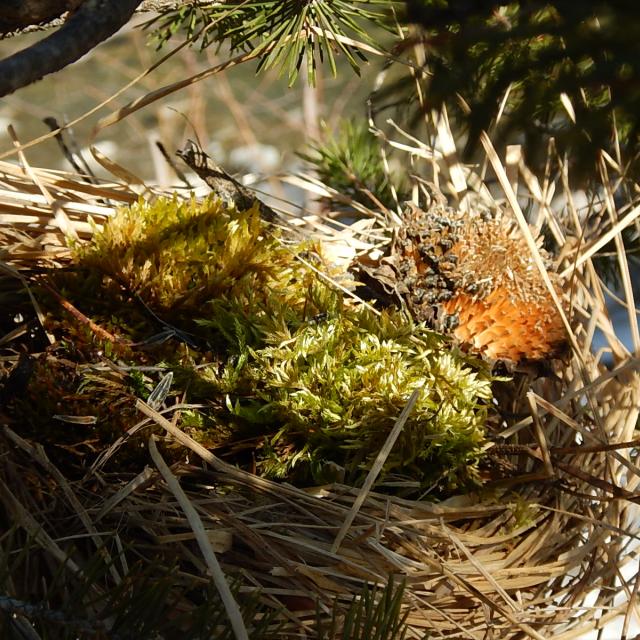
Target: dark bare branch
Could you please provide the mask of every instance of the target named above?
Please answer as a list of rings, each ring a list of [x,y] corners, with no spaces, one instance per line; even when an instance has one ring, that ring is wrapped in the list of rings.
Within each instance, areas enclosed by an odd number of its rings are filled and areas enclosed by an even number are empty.
[[[27,13],[22,4],[22,0],[0,0],[0,5],[4,2],[8,3],[8,8],[0,7],[0,40],[9,38],[26,33],[49,30],[60,27],[65,21],[63,14],[66,10],[71,10],[81,4],[82,0],[26,0],[43,5],[43,9],[39,11],[33,10]],[[184,0],[142,0],[135,10],[135,14],[156,13],[163,13],[178,9],[184,4]],[[191,4],[205,4],[211,0],[191,0]],[[67,7],[58,11],[57,8],[63,5]]]
[[[11,93],[40,79],[47,74],[57,71],[77,60],[97,45],[115,33],[130,19],[141,0],[85,0],[79,7],[57,31],[28,48],[0,61],[0,97]]]
[[[29,26],[48,22],[68,11],[74,10],[83,0],[6,0],[0,4],[0,34],[18,31]]]

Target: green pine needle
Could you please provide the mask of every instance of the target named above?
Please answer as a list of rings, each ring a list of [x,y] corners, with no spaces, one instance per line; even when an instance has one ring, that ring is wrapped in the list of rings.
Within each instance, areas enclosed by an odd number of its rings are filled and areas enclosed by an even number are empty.
[[[375,44],[371,33],[390,27],[388,17],[392,8],[403,3],[392,0],[319,0],[309,1],[289,0],[251,1],[202,4],[190,4],[163,14],[146,24],[154,27],[153,40],[159,48],[181,31],[188,40],[199,41],[202,48],[225,41],[233,50],[252,51],[259,55],[258,70],[276,69],[286,74],[290,85],[294,83],[306,57],[307,63],[307,79],[314,85],[318,58],[326,59],[334,76],[337,72],[335,53],[342,52],[355,72],[359,72],[359,63],[366,60],[357,43]],[[341,38],[351,38],[355,44],[343,42]]]
[[[371,193],[379,203],[390,209],[395,208],[396,202],[393,192],[394,186],[400,201],[408,198],[404,185],[400,179],[388,173],[383,163],[378,141],[365,122],[358,120],[351,120],[343,123],[336,135],[328,136],[325,141],[314,146],[310,153],[299,155],[312,164],[316,173],[322,182],[340,194],[340,199],[329,203],[335,207],[344,206],[345,196],[370,208],[377,208],[377,203],[372,200]]]
[[[340,615],[340,607],[336,601],[333,608],[331,621],[326,625],[318,619],[317,632],[317,640],[404,640],[408,630],[406,622],[409,610],[402,611],[402,600],[405,586],[404,582],[396,584],[392,575],[386,586],[382,589],[365,584],[361,594],[355,597],[350,604],[346,612]]]

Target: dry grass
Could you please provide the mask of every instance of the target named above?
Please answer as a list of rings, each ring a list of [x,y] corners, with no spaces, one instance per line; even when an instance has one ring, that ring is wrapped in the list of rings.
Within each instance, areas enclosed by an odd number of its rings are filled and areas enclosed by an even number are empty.
[[[487,454],[504,470],[503,477],[478,494],[457,496],[439,504],[403,499],[341,485],[305,490],[272,482],[230,466],[190,439],[180,428],[182,405],[157,410],[139,400],[142,421],[136,427],[149,435],[150,465],[137,473],[105,474],[98,468],[73,481],[49,460],[40,444],[20,438],[20,424],[5,419],[0,447],[0,502],[13,527],[0,540],[8,559],[20,553],[20,543],[30,556],[31,578],[9,575],[5,583],[8,595],[46,593],[63,573],[73,580],[86,581],[97,556],[105,560],[106,574],[90,588],[102,593],[125,581],[132,565],[173,568],[176,582],[184,586],[175,596],[175,610],[185,612],[196,606],[189,596],[213,577],[238,639],[247,631],[234,598],[256,590],[264,607],[277,610],[282,622],[277,637],[312,637],[319,604],[320,616],[328,615],[336,598],[344,604],[367,583],[386,584],[391,574],[407,580],[402,606],[408,613],[409,637],[493,638],[573,638],[620,615],[637,619],[638,578],[623,579],[623,565],[637,562],[639,473],[637,461],[640,396],[638,325],[626,258],[619,241],[616,245],[631,326],[633,354],[617,336],[604,303],[603,287],[591,260],[593,250],[637,220],[637,186],[624,184],[631,197],[621,205],[614,203],[618,167],[612,162],[602,167],[601,197],[586,211],[576,211],[562,164],[555,183],[549,176],[534,177],[520,160],[504,166],[486,137],[487,162],[501,189],[490,192],[484,179],[456,160],[398,134],[389,147],[408,147],[412,158],[426,158],[442,188],[461,209],[480,200],[511,213],[519,223],[540,268],[547,274],[520,206],[527,202],[530,219],[547,225],[563,249],[558,259],[563,299],[557,309],[570,331],[571,354],[551,378],[526,379],[513,404],[526,415],[494,435]],[[0,163],[0,226],[2,273],[25,281],[35,269],[65,266],[68,236],[83,241],[120,206],[139,197],[125,182],[88,184],[75,175],[32,168],[23,164]],[[318,218],[307,218],[306,230],[337,246],[336,255],[372,249],[384,235],[384,217],[341,231]],[[168,468],[153,443],[152,433],[176,439],[185,450],[185,463]],[[612,368],[603,367],[591,346],[596,327],[605,333],[613,359]],[[18,614],[17,623],[39,637],[27,621],[44,613],[25,614],[24,604],[3,600],[2,608]],[[10,352],[15,335],[1,337],[5,371],[18,363],[18,352]],[[230,592],[224,575],[240,577],[240,591]],[[554,188],[562,194],[562,208],[549,205]],[[326,187],[300,177],[295,180],[321,192]],[[61,621],[61,628],[73,628],[74,621]],[[51,594],[42,600],[56,606]]]
[[[387,584],[390,575],[405,579],[402,607],[407,615],[408,637],[485,638],[550,638],[568,640],[622,615],[626,629],[638,611],[639,571],[624,579],[624,565],[638,565],[639,481],[640,342],[636,306],[620,232],[636,223],[640,213],[639,186],[625,181],[621,167],[610,157],[603,160],[598,194],[584,210],[576,208],[567,166],[553,157],[545,175],[536,176],[527,168],[517,147],[509,148],[503,161],[486,135],[483,139],[485,157],[477,169],[460,163],[446,117],[428,116],[430,128],[438,138],[434,149],[391,124],[383,152],[403,154],[403,162],[415,173],[414,200],[423,202],[427,180],[446,193],[451,205],[467,212],[479,204],[502,208],[519,226],[570,337],[570,354],[549,377],[520,379],[519,388],[511,387],[513,418],[493,434],[486,454],[501,474],[478,494],[456,496],[436,505],[337,484],[305,490],[261,478],[227,464],[189,438],[180,427],[185,404],[159,408],[137,401],[141,421],[132,429],[149,441],[148,465],[135,471],[105,473],[105,459],[117,464],[118,446],[98,456],[92,469],[61,469],[45,454],[45,443],[21,438],[21,424],[0,411],[0,522],[7,528],[0,532],[0,609],[13,617],[0,620],[15,637],[118,637],[108,626],[122,613],[104,609],[106,594],[119,594],[133,606],[133,618],[142,618],[154,603],[131,595],[136,578],[166,584],[172,619],[195,612],[212,581],[238,639],[255,620],[240,618],[237,603],[257,592],[261,614],[276,612],[266,623],[277,637],[314,638],[318,619],[330,618],[336,600],[342,609],[365,583]],[[78,175],[31,167],[20,153],[20,164],[0,160],[0,275],[28,286],[32,274],[69,264],[68,238],[83,242],[121,206],[156,194],[125,171],[103,159],[117,179],[90,183]],[[362,219],[350,227],[316,216],[299,219],[284,217],[282,223],[323,239],[337,261],[383,247],[397,212],[361,209]],[[592,261],[594,254],[613,239],[633,343],[630,351],[616,333],[605,304],[605,290]],[[556,262],[562,300],[550,280],[527,219],[536,230],[544,226],[561,249]],[[101,127],[112,125],[155,99],[219,70],[214,66],[186,80],[149,93],[103,119]],[[6,374],[20,366],[20,340],[31,328],[18,322],[15,329],[0,338],[0,365]],[[171,439],[184,450],[184,462],[168,468],[152,440],[158,436]],[[281,179],[320,196],[331,191],[312,176],[288,176]],[[604,333],[613,364],[606,368],[592,346],[596,329]],[[46,621],[53,630],[44,635],[32,621]],[[31,296],[39,320],[44,322],[36,297]]]

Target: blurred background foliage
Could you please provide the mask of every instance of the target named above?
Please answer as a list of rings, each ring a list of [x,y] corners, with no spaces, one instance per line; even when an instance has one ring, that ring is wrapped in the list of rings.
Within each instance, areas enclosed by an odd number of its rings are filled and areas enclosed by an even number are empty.
[[[293,84],[302,65],[306,65],[308,82],[315,83],[318,62],[323,61],[335,76],[337,54],[342,52],[352,68],[358,72],[364,49],[348,39],[355,38],[362,44],[378,46],[381,28],[401,34],[395,55],[407,54],[411,64],[423,68],[424,102],[418,106],[413,74],[393,85],[388,92],[402,94],[402,102],[414,104],[414,116],[423,108],[435,109],[447,104],[465,137],[467,153],[476,149],[481,131],[492,130],[495,141],[524,143],[532,163],[546,152],[548,139],[553,137],[560,153],[570,151],[577,169],[586,177],[603,148],[616,158],[621,150],[633,162],[638,150],[638,114],[640,110],[640,25],[638,3],[628,0],[577,2],[570,0],[503,2],[456,0],[408,0],[404,3],[387,0],[334,0],[330,2],[234,2],[184,6],[153,21],[156,43],[163,44],[179,31],[204,47],[225,41],[233,50],[253,51],[260,60],[258,69],[279,68]]]
[[[326,119],[321,103],[332,98],[323,95],[327,76],[339,77],[339,70],[349,66],[360,75],[363,63],[377,53],[409,65],[396,65],[394,80],[386,83],[382,91],[388,104],[401,105],[416,123],[423,111],[448,106],[456,135],[472,160],[482,130],[490,131],[494,144],[523,143],[530,163],[543,162],[551,137],[559,153],[569,152],[577,171],[584,178],[598,175],[595,166],[602,148],[615,158],[622,157],[636,174],[639,138],[640,88],[640,25],[638,3],[631,0],[575,2],[571,0],[505,2],[454,0],[338,0],[311,2],[250,0],[243,2],[184,3],[145,22],[146,36],[129,43],[129,54],[117,53],[106,73],[123,70],[137,57],[148,62],[159,60],[148,46],[146,53],[139,50],[145,39],[157,48],[186,41],[206,51],[209,63],[243,52],[258,63],[250,71],[274,71],[302,91],[297,79],[302,67],[305,81],[318,87],[316,115]],[[285,99],[281,83],[270,91],[266,80],[248,81],[267,90],[227,105],[231,114],[238,116],[241,108],[260,108],[262,118],[269,101]],[[183,78],[203,58],[187,51],[178,54],[189,61],[186,69],[179,69]],[[361,90],[374,90],[374,74],[368,73]],[[203,130],[201,124],[189,109],[192,127]],[[419,99],[415,78],[417,69],[423,91]],[[111,42],[92,54],[103,58]],[[82,63],[71,68],[71,74],[82,75]],[[383,65],[374,56],[373,72],[379,72]],[[28,94],[23,92],[8,98],[8,104]],[[246,118],[237,131],[246,138]],[[10,39],[11,50],[25,38]],[[166,74],[171,73],[171,62],[162,64]],[[220,74],[213,85],[226,83]],[[3,43],[0,54],[7,54],[9,47]],[[307,133],[320,134],[316,124]],[[341,80],[343,86],[350,81],[347,73]],[[335,129],[338,118],[327,129]],[[31,101],[48,105],[50,101]]]
[[[167,186],[179,181],[155,145],[160,141],[170,156],[188,138],[198,138],[209,153],[231,171],[251,176],[250,183],[281,199],[314,210],[311,200],[268,176],[301,171],[305,159],[321,180],[365,206],[372,206],[372,195],[390,209],[406,198],[402,184],[393,184],[404,168],[391,155],[388,169],[381,160],[378,139],[368,130],[366,105],[368,96],[376,124],[384,129],[387,117],[404,126],[411,125],[417,139],[430,140],[422,117],[446,105],[455,137],[470,163],[479,158],[479,134],[487,129],[500,155],[507,144],[522,143],[528,166],[539,172],[556,152],[570,158],[572,187],[588,193],[599,177],[602,148],[634,178],[638,172],[640,93],[640,25],[638,3],[628,0],[577,3],[569,0],[508,2],[453,0],[328,0],[313,2],[251,0],[244,2],[182,3],[175,9],[135,23],[75,65],[5,99],[0,106],[0,124],[15,123],[22,142],[48,131],[42,120],[52,116],[60,123],[81,119],[71,132],[81,148],[102,112],[84,117],[98,101],[111,98],[107,109],[113,111],[159,87],[198,74],[240,53],[248,60],[215,75],[214,81],[193,83],[187,90],[171,94],[98,134],[97,144],[109,157],[145,178]],[[68,168],[53,139],[38,146],[38,165]],[[153,65],[176,44],[179,49],[152,74],[123,89],[124,85]],[[34,40],[33,34],[0,42],[0,55]],[[624,240],[632,256],[638,251],[638,229],[629,230]],[[7,136],[3,149],[12,147]]]
[[[505,2],[454,0],[407,0],[406,21],[420,26],[405,46],[418,42],[424,47],[425,99],[427,108],[438,108],[445,104],[455,113],[457,122],[465,132],[467,153],[473,151],[483,130],[492,130],[492,140],[500,142],[523,142],[530,161],[539,160],[546,151],[549,138],[553,137],[560,153],[569,152],[576,168],[585,177],[590,173],[595,176],[594,165],[602,148],[616,158],[621,150],[637,174],[638,134],[640,107],[640,8],[637,2],[625,0],[575,2],[571,0]],[[395,86],[411,94],[414,84],[408,81]]]

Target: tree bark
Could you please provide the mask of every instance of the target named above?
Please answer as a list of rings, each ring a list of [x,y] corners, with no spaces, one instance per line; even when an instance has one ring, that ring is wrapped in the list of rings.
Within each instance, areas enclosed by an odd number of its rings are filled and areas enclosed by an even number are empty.
[[[25,3],[34,3],[40,6],[40,9],[33,9],[29,12],[25,11],[25,6],[21,5],[22,0],[0,0],[0,5],[5,2],[7,6],[0,6],[0,39],[4,39],[25,33],[47,30],[61,26],[65,21],[63,16],[68,10],[72,10],[81,4],[83,0],[25,0]],[[178,9],[184,4],[186,0],[141,0],[135,11],[136,14],[145,13],[163,13]],[[190,4],[208,4],[212,0],[190,0]],[[58,11],[56,7],[67,5],[67,9]]]
[[[21,30],[28,26],[48,22],[68,11],[73,11],[83,0],[4,0],[0,5],[0,35]]]
[[[0,61],[0,98],[40,79],[44,76],[59,70],[77,60],[97,45],[112,35],[128,22],[142,0],[85,0],[57,31],[24,50]]]

